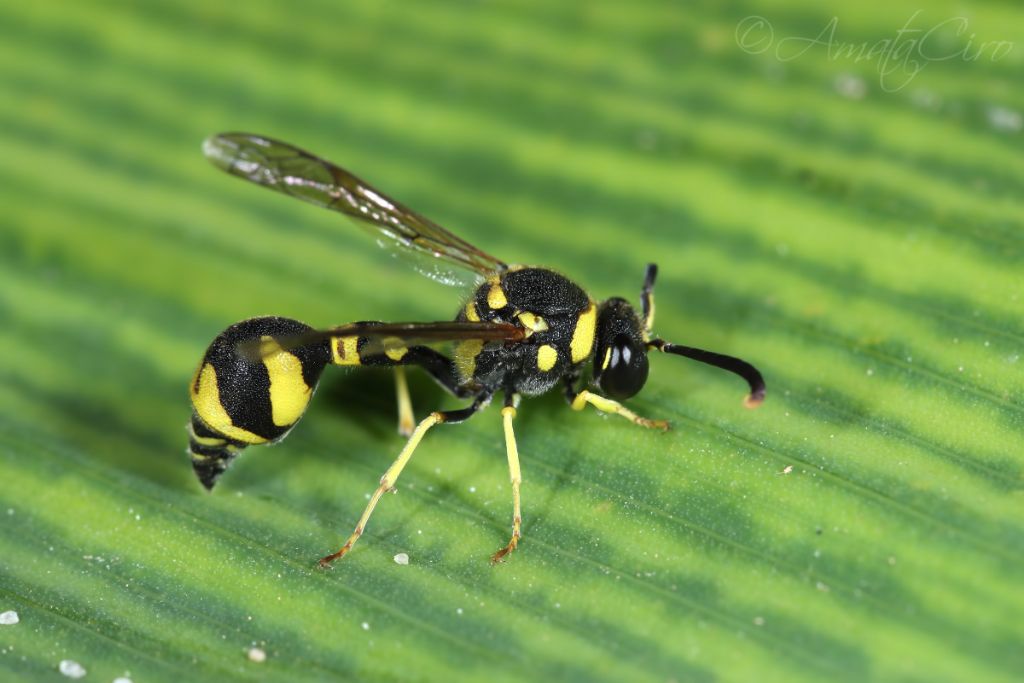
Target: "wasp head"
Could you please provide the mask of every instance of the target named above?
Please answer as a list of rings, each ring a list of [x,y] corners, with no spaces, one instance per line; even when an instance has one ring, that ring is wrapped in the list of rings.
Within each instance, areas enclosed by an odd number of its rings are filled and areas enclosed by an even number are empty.
[[[604,301],[598,309],[593,378],[602,392],[612,398],[620,400],[632,397],[642,389],[647,379],[649,370],[646,342],[644,338],[643,324],[633,307],[624,299],[616,297]]]

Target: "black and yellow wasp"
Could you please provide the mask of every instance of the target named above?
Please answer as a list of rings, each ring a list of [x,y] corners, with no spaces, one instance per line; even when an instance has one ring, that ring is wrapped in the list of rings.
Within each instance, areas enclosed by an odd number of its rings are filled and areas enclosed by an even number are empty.
[[[510,542],[491,557],[497,563],[517,547],[521,536],[520,468],[513,423],[520,397],[540,395],[560,383],[572,408],[579,411],[588,404],[647,428],[667,429],[667,422],[639,417],[618,402],[639,393],[648,377],[648,350],[681,355],[734,372],[749,382],[748,408],[762,402],[766,388],[760,373],[744,360],[653,338],[655,264],[648,265],[641,293],[640,314],[622,297],[596,302],[577,284],[547,268],[505,264],[391,199],[347,171],[289,144],[251,134],[227,133],[207,138],[202,149],[211,162],[227,172],[277,191],[350,216],[398,248],[463,268],[476,275],[478,284],[453,321],[416,323],[358,322],[322,330],[284,317],[259,317],[236,323],[222,332],[208,348],[191,383],[190,455],[197,477],[208,490],[244,447],[280,441],[302,416],[326,365],[395,367],[400,430],[409,440],[384,474],[350,537],[338,551],[319,560],[322,567],[346,554],[358,540],[383,493],[390,491],[426,432],[436,424],[463,422],[488,405],[497,392],[503,395],[502,419],[513,495],[513,522]],[[403,367],[419,366],[455,397],[471,401],[464,409],[432,412],[415,426]],[[428,345],[453,342],[450,357]],[[580,379],[591,360],[591,391]]]

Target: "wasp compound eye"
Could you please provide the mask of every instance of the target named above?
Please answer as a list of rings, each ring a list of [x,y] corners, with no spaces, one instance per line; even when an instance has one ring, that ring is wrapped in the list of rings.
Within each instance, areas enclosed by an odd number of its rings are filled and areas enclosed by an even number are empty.
[[[627,399],[638,393],[643,387],[647,379],[649,368],[645,347],[636,345],[629,335],[621,334],[616,336],[606,350],[598,383],[601,389],[611,397],[617,399]]]

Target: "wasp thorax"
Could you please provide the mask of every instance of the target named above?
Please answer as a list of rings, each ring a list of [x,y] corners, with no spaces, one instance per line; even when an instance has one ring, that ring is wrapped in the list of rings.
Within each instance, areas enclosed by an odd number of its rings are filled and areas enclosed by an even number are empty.
[[[646,343],[643,337],[642,324],[634,309],[623,298],[612,298],[602,303],[598,312],[594,378],[600,389],[611,397],[617,399],[626,399],[638,393],[645,384],[648,374],[648,365]]]

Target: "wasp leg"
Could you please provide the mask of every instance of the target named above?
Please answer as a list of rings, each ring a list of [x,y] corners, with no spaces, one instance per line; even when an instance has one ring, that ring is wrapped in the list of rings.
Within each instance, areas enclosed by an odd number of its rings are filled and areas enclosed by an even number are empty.
[[[403,365],[395,367],[395,378],[398,407],[398,432],[403,436],[407,437],[411,436],[415,425],[414,415],[407,381]]]
[[[522,522],[520,500],[521,474],[517,446],[513,429],[513,423],[520,397],[516,394],[506,395],[505,405],[502,410],[502,414],[507,455],[513,495],[513,527],[511,539],[507,545],[492,555],[491,560],[493,564],[503,561],[506,556],[515,550],[521,537],[521,526]]]
[[[433,412],[419,423],[413,431],[406,444],[396,459],[381,478],[379,486],[372,495],[352,534],[338,551],[319,560],[319,565],[325,568],[333,561],[342,557],[351,549],[362,534],[370,517],[383,494],[393,489],[395,483],[425,434],[434,425],[442,423],[456,423],[465,421],[485,406],[490,400],[490,395],[476,398],[472,405],[461,410]]]
[[[637,415],[618,402],[583,389],[577,392],[570,383],[566,383],[565,395],[573,410],[582,411],[588,403],[603,412],[616,414],[621,416],[633,423],[643,427],[660,429],[666,432],[669,428],[669,423],[664,420],[654,420],[642,417]]]

